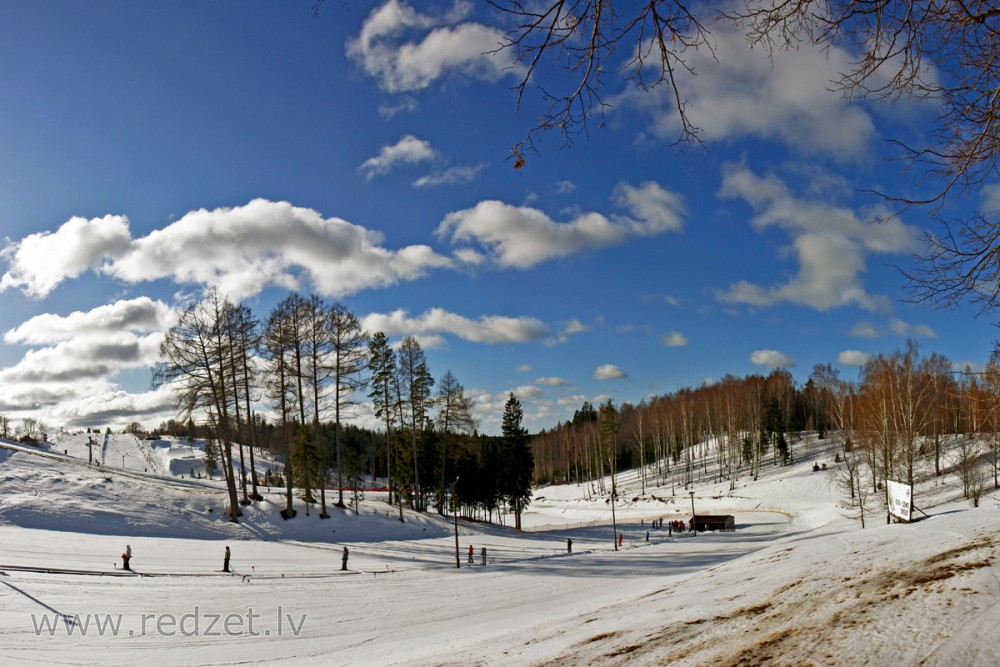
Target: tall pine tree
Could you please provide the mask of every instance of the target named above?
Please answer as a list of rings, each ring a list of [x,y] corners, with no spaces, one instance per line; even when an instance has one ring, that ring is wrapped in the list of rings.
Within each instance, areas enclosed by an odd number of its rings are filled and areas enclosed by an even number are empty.
[[[527,431],[522,427],[523,411],[520,402],[511,392],[504,408],[502,423],[503,446],[500,455],[500,476],[498,490],[515,514],[515,529],[521,530],[521,514],[531,501],[531,485],[534,463]]]

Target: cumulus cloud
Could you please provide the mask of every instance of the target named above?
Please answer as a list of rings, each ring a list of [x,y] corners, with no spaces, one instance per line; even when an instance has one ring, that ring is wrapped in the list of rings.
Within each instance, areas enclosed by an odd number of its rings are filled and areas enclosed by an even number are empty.
[[[90,221],[74,218],[53,234],[37,234],[9,244],[2,256],[12,264],[0,283],[4,289],[15,286],[32,296],[44,296],[65,279],[76,277],[88,268],[131,284],[166,279],[179,284],[217,287],[221,293],[237,301],[256,294],[269,285],[298,290],[306,282],[320,295],[335,297],[422,277],[430,269],[452,267],[454,262],[424,245],[411,245],[398,250],[383,248],[381,235],[338,218],[326,218],[314,210],[294,206],[289,203],[256,199],[241,207],[193,210],[178,220],[139,239],[131,240],[126,219],[111,217]]]
[[[797,152],[828,155],[841,160],[857,160],[867,154],[875,136],[875,124],[864,108],[830,91],[831,81],[839,79],[841,72],[849,71],[853,57],[843,49],[811,46],[808,42],[789,50],[750,49],[743,33],[718,25],[713,28],[713,48],[685,52],[686,68],[679,68],[678,75],[688,117],[694,120],[704,140],[713,141],[751,137],[782,142]],[[663,86],[651,91],[636,89],[625,94],[619,105],[632,104],[649,115],[652,133],[659,138],[674,142],[682,131],[671,88]]]
[[[454,244],[469,244],[478,246],[500,266],[527,269],[545,261],[581,252],[622,244],[631,238],[652,236],[681,229],[684,207],[680,197],[656,184],[649,182],[636,187],[621,183],[616,189],[616,202],[630,214],[610,216],[594,212],[580,214],[566,222],[558,222],[540,210],[524,206],[512,206],[499,201],[483,201],[472,208],[454,212],[446,216],[435,231],[436,237],[448,239]]]
[[[794,359],[784,354],[777,351],[764,349],[765,350],[757,350],[752,352],[749,359],[753,364],[770,368],[787,368],[795,365]]]
[[[383,90],[392,93],[410,93],[424,89],[446,76],[458,76],[495,82],[505,76],[520,76],[524,71],[506,51],[495,55],[487,53],[499,47],[505,36],[500,30],[467,20],[473,7],[469,1],[456,1],[449,12],[437,15],[421,13],[401,0],[389,0],[370,13],[363,23],[360,33],[348,42],[347,55],[368,75],[375,79]]]
[[[554,387],[564,386],[568,386],[570,383],[562,378],[554,377],[541,377],[534,380],[538,384]]]
[[[638,236],[650,236],[668,232],[677,232],[683,230],[683,216],[686,210],[682,199],[679,194],[665,189],[655,182],[647,181],[636,187],[622,182],[615,187],[615,199],[619,206],[631,212],[632,218],[623,218],[620,220]]]
[[[484,316],[475,321],[440,308],[433,308],[418,316],[412,318],[406,310],[399,309],[387,314],[373,313],[362,318],[361,323],[366,331],[381,331],[391,336],[434,336],[444,333],[452,334],[464,340],[488,344],[511,343],[522,343],[540,339],[547,334],[548,328],[536,318],[526,317]]]
[[[427,246],[413,245],[395,251],[383,248],[381,235],[338,218],[325,218],[314,210],[294,206],[289,203],[257,199],[239,207],[192,211],[168,226],[133,242],[125,253],[104,268],[105,272],[129,283],[168,279],[178,283],[217,287],[224,294],[238,301],[271,285],[294,289],[308,281],[321,296],[340,296],[375,287],[382,287],[423,276],[428,269],[451,266],[451,261],[438,255]]]
[[[544,393],[541,389],[532,385],[521,385],[511,391],[521,402],[528,399],[536,399],[542,396]]]
[[[0,293],[11,288],[20,289],[29,297],[44,298],[66,279],[75,278],[90,269],[96,269],[104,259],[118,256],[127,249],[131,240],[128,221],[126,217],[109,215],[101,218],[87,219],[74,216],[54,232],[43,232],[30,235],[17,242],[7,240],[6,246],[0,253],[0,258],[9,264],[9,269],[0,279]]]
[[[870,354],[857,350],[843,350],[837,356],[837,363],[844,366],[851,366],[860,367],[865,365],[870,358]]]
[[[99,307],[87,312],[75,312],[67,316],[39,315],[6,332],[5,342],[32,346],[17,363],[0,371],[0,411],[15,414],[21,412],[69,426],[105,424],[115,416],[128,421],[156,414],[160,420],[175,413],[166,392],[156,391],[135,395],[123,391],[113,380],[123,371],[148,368],[157,363],[164,330],[174,323],[174,312],[163,303],[143,297]]]
[[[592,377],[596,380],[608,380],[621,379],[628,376],[617,366],[613,364],[603,364],[595,369]]]
[[[67,316],[41,314],[4,333],[4,341],[11,344],[44,345],[94,336],[102,337],[120,332],[156,332],[166,330],[175,323],[176,313],[172,308],[163,302],[143,296],[130,300],[122,300],[84,312],[76,311]]]
[[[687,346],[688,342],[687,338],[679,332],[675,331],[671,331],[663,336],[662,341],[665,346],[670,347],[682,347]]]
[[[358,171],[362,172],[369,182],[376,176],[384,174],[401,164],[415,164],[426,161],[433,160],[437,154],[428,142],[417,138],[411,135],[405,135],[396,144],[383,146],[377,155],[370,158],[359,166]]]
[[[720,193],[723,197],[744,199],[754,210],[753,225],[759,231],[776,227],[790,236],[792,244],[785,250],[798,261],[799,271],[786,283],[768,287],[757,285],[744,280],[734,283],[716,296],[720,301],[762,307],[787,302],[822,310],[851,305],[871,311],[888,311],[891,305],[887,296],[869,294],[861,280],[869,254],[898,254],[915,251],[919,246],[917,230],[894,218],[877,225],[869,223],[876,213],[859,214],[852,210],[819,201],[811,201],[794,196],[786,184],[773,175],[762,178],[741,164],[729,164],[724,167],[723,184]]]

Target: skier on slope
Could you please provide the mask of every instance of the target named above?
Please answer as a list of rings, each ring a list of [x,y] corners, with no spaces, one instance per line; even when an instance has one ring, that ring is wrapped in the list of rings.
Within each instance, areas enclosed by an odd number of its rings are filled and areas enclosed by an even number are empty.
[[[127,545],[125,551],[122,555],[123,565],[123,570],[131,570],[130,566],[130,562],[132,555],[132,551],[130,545]]]

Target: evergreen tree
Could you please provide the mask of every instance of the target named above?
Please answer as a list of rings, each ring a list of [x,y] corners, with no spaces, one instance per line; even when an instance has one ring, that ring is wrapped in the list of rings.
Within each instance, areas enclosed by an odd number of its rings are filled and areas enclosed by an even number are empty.
[[[412,479],[416,502],[414,508],[422,511],[425,507],[425,492],[422,486],[420,473],[421,461],[421,436],[427,425],[428,418],[427,411],[431,403],[431,393],[434,381],[428,369],[425,356],[417,340],[411,336],[407,336],[402,342],[398,356],[398,387],[402,392],[401,403],[405,409],[406,419],[404,426],[409,432],[413,475]]]
[[[210,479],[218,467],[218,455],[216,442],[213,437],[210,436],[205,439],[204,452],[204,463],[207,474]]]
[[[504,408],[502,422],[503,448],[501,454],[499,492],[515,513],[515,529],[521,530],[521,512],[530,504],[531,494],[531,483],[533,471],[533,457],[527,431],[522,427],[523,411],[520,402],[511,392]]]
[[[395,490],[393,485],[394,475],[393,434],[398,408],[397,397],[399,393],[396,384],[397,374],[395,353],[390,346],[386,335],[380,331],[371,336],[368,351],[368,366],[370,373],[369,385],[370,391],[368,395],[372,401],[375,417],[385,425],[385,447],[387,486],[389,490],[388,503],[392,504]]]

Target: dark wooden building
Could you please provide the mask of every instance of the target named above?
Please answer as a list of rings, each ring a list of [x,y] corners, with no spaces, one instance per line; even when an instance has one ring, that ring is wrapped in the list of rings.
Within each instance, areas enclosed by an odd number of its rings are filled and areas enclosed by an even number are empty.
[[[735,530],[735,518],[731,515],[694,515],[693,520],[696,531],[731,531]]]

